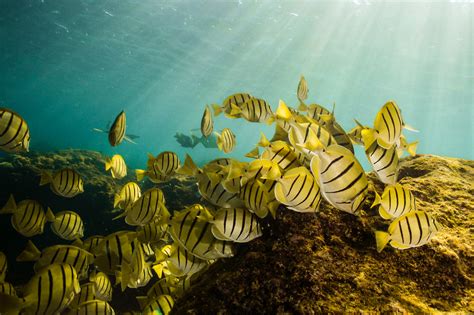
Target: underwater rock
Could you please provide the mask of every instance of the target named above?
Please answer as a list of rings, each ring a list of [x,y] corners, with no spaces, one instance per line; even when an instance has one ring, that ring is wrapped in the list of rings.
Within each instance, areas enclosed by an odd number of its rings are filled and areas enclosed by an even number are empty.
[[[399,177],[400,183],[411,189],[417,200],[417,208],[433,215],[444,227],[431,242],[424,246],[405,250],[396,250],[388,245],[380,254],[376,251],[374,229],[386,230],[389,222],[380,218],[374,209],[370,209],[374,193],[364,206],[365,213],[359,217],[339,211],[324,203],[317,215],[297,213],[280,207],[277,220],[267,219],[263,225],[263,236],[247,244],[238,245],[236,255],[232,258],[220,260],[209,268],[183,297],[175,303],[173,313],[178,314],[273,313],[302,313],[307,314],[349,311],[354,312],[465,312],[474,312],[473,276],[474,260],[472,229],[474,222],[474,161],[425,155],[402,159]],[[368,177],[378,192],[382,193],[383,185],[372,172]]]

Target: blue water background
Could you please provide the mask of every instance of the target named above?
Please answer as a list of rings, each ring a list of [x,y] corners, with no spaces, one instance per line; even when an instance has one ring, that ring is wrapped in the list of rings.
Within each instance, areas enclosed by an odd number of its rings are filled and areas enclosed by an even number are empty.
[[[336,103],[336,118],[347,131],[354,126],[353,117],[370,126],[379,108],[388,100],[394,99],[401,107],[406,123],[418,129],[419,133],[404,132],[410,140],[420,140],[418,152],[473,159],[473,93],[474,89],[473,44],[473,4],[465,2],[437,2],[327,1],[191,1],[123,0],[31,1],[1,0],[0,5],[0,105],[14,109],[28,121],[32,133],[31,150],[74,148],[97,150],[107,154],[121,153],[132,168],[145,166],[147,151],[156,154],[165,150],[176,151],[182,159],[187,152],[200,162],[225,155],[217,150],[201,147],[187,149],[180,147],[173,136],[177,131],[186,133],[199,126],[204,105],[221,102],[234,92],[247,92],[267,100],[275,110],[280,98],[293,107],[297,104],[296,89],[300,75],[305,75],[309,85],[309,100],[330,108]],[[231,128],[237,136],[237,148],[230,156],[240,158],[256,144],[261,130],[271,137],[274,127],[237,120],[230,120],[220,116],[215,119],[215,129]],[[136,145],[125,143],[116,148],[110,148],[106,135],[92,132],[93,127],[103,128],[123,109],[127,112],[128,132],[141,136]]]

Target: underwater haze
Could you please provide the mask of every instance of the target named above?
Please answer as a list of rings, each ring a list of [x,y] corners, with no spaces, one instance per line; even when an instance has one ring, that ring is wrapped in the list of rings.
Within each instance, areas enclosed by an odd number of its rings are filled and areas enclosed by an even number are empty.
[[[192,149],[181,147],[174,137],[175,132],[189,133],[199,127],[205,104],[220,103],[230,94],[244,92],[267,100],[275,111],[280,98],[293,107],[297,105],[296,89],[300,76],[304,74],[309,86],[308,102],[316,102],[330,109],[334,102],[336,118],[347,131],[354,127],[354,118],[370,126],[378,110],[388,100],[394,99],[402,110],[405,122],[421,132],[407,134],[409,141],[420,140],[417,152],[473,159],[473,54],[473,4],[466,2],[433,1],[397,2],[364,0],[344,1],[187,1],[127,0],[105,1],[1,0],[0,8],[0,105],[14,110],[24,117],[30,127],[32,137],[30,150],[41,151],[68,148],[92,149],[108,154],[120,153],[132,168],[145,167],[148,151],[155,155],[166,150],[175,151],[181,158],[188,152],[200,163],[225,155],[216,149],[207,149],[200,145]],[[236,133],[237,146],[230,156],[241,157],[255,146],[262,130],[271,138],[273,127],[249,123],[241,119],[232,120],[221,117],[216,118],[216,131],[228,127]],[[136,145],[126,143],[117,148],[110,147],[105,134],[93,132],[92,128],[105,128],[122,109],[127,113],[127,132],[140,136]]]

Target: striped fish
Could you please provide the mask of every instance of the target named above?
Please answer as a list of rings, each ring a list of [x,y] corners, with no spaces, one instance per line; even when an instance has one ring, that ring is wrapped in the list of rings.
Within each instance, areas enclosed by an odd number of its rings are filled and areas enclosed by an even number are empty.
[[[187,275],[191,275],[204,269],[208,265],[207,261],[199,258],[191,254],[185,249],[175,243],[172,245],[170,255],[167,261],[169,270],[173,276],[178,277]]]
[[[436,220],[424,211],[414,211],[397,218],[389,225],[388,232],[376,231],[375,235],[377,247],[377,251],[381,252],[386,245],[389,244],[393,247],[399,249],[405,249],[425,245],[440,229],[440,227]]]
[[[47,213],[47,217],[51,222],[51,228],[54,233],[61,238],[67,240],[73,240],[81,238],[84,236],[84,225],[82,220],[80,216],[76,212],[70,211],[62,211],[54,214],[49,209]]]
[[[57,314],[64,310],[72,301],[75,295],[80,292],[80,287],[75,269],[70,264],[51,264],[35,274],[23,288],[24,304],[20,306],[17,310],[22,310],[26,314]]]
[[[122,215],[125,215],[125,222],[130,225],[135,226],[141,226],[146,225],[150,223],[155,220],[166,220],[170,215],[165,205],[165,201],[163,192],[158,188],[151,188],[143,193],[143,195]]]
[[[306,116],[317,121],[320,121],[320,116],[323,115],[329,115],[332,113],[324,107],[318,104],[314,104],[306,105],[302,103],[299,104],[298,110],[306,112]]]
[[[232,131],[228,128],[224,128],[221,133],[221,134],[216,133],[217,140],[216,141],[219,150],[223,151],[224,153],[228,153],[232,152],[236,144],[236,138]]]
[[[402,118],[400,109],[394,101],[389,101],[380,109],[376,116],[374,123],[374,129],[369,129],[365,131],[368,135],[365,137],[375,138],[379,146],[386,149],[390,149],[394,144],[398,144],[400,139],[401,134],[404,123]],[[371,144],[371,140],[367,142]]]
[[[299,168],[294,168],[286,172],[282,177],[278,179],[275,188],[275,196],[278,201],[287,206],[287,208],[298,212],[314,212],[318,211],[322,199],[320,189],[313,175],[304,167],[297,167]]]
[[[386,149],[378,145],[377,141],[373,141],[371,145],[365,150],[367,157],[370,163],[378,178],[385,184],[392,185],[397,182],[399,166],[399,158],[396,147],[395,145],[388,149]]]
[[[341,145],[349,150],[354,154],[354,150],[351,139],[346,132],[337,122],[334,115],[334,107],[333,112],[328,115],[324,115],[320,116],[320,122],[331,134],[334,138],[337,144]]]
[[[126,115],[124,111],[121,111],[115,119],[109,130],[108,138],[111,146],[118,146],[124,140],[126,133]]]
[[[132,239],[135,235],[135,233],[131,231],[119,231],[106,236],[99,244],[93,253],[95,256],[94,264],[99,268],[99,270],[109,275],[115,275],[115,272],[118,271],[123,262],[131,263],[133,247],[132,244]]]
[[[301,75],[299,83],[297,89],[297,97],[300,102],[302,102],[307,99],[309,89],[308,91],[308,88],[307,83],[304,77],[304,76]]]
[[[15,290],[14,286],[10,283],[2,281],[0,281],[0,295],[3,294],[13,296],[17,296],[16,290]],[[1,306],[0,308],[1,310]]]
[[[174,305],[174,301],[172,297],[168,295],[162,295],[148,302],[142,310],[141,314],[146,315],[152,315],[161,314],[166,315],[170,314],[171,311]]]
[[[146,176],[153,183],[157,184],[167,182],[172,178],[172,175],[162,175],[159,171],[155,165],[152,166],[152,167],[146,170],[136,169],[136,175],[137,181],[142,181],[145,177]]]
[[[8,263],[6,255],[2,252],[0,250],[0,283],[4,282],[8,266]]]
[[[261,227],[256,216],[244,208],[237,208],[229,209],[221,208],[216,213],[212,221],[213,225],[211,230],[215,238],[222,240],[227,240],[240,243],[248,242],[262,235]]]
[[[127,175],[127,167],[125,161],[121,155],[117,154],[110,159],[111,158],[106,158],[105,167],[105,171],[111,170],[111,174],[114,179],[121,179]]]
[[[0,149],[6,152],[12,153],[25,152],[29,152],[30,134],[29,129],[27,124],[25,120],[19,115],[12,111],[4,108],[0,108]]]
[[[83,181],[81,177],[77,172],[72,169],[67,168],[56,172],[52,175],[47,172],[42,172],[40,182],[40,186],[50,184],[51,190],[56,194],[63,197],[71,198],[83,192],[84,192]]]
[[[349,137],[354,144],[363,145],[364,145],[363,139],[362,136],[362,130],[370,128],[361,124],[356,120],[355,120],[357,125],[347,133]]]
[[[213,104],[214,111],[214,115],[217,116],[223,111],[228,115],[230,115],[232,109],[232,105],[239,107],[248,100],[254,97],[247,93],[237,93],[227,97],[222,104],[222,106],[216,105],[218,104]],[[241,117],[238,115],[236,116],[230,116],[230,118],[236,118]]]
[[[208,221],[212,220],[212,216],[207,209],[200,205],[196,204],[180,212],[175,212],[170,225],[170,234],[172,239],[196,257],[206,260],[215,259],[225,256],[229,257],[233,255],[231,248],[225,242],[216,240],[211,231],[212,224]]]
[[[90,300],[82,303],[78,305],[77,309],[70,310],[67,314],[70,315],[86,315],[90,314],[99,315],[99,314],[104,315],[115,315],[115,311],[113,309],[107,302],[100,300]]]
[[[173,175],[180,166],[180,161],[178,156],[176,153],[169,151],[164,151],[159,154],[155,159],[150,153],[149,157],[148,164],[149,169],[153,165],[157,172],[165,176]]]
[[[408,152],[411,156],[415,156],[416,154],[417,147],[418,143],[418,141],[412,142],[413,143],[408,143],[408,142],[404,135],[401,135],[400,138],[400,142],[397,149],[399,158],[402,157],[404,151]]]
[[[132,259],[130,263],[124,262],[121,266],[121,271],[116,273],[116,282],[121,284],[122,291],[124,291],[127,287],[132,288],[137,288],[141,287],[146,286],[153,276],[152,271],[149,264],[146,263],[144,250],[136,238],[133,243],[134,247],[132,254]]]
[[[276,141],[270,142],[266,139],[263,133],[260,141],[259,145],[265,148],[261,155],[261,158],[274,162],[278,164],[282,171],[287,171],[293,168],[300,166],[297,156],[293,148],[289,146],[286,142],[280,141]]]
[[[112,300],[112,296],[113,290],[111,282],[109,278],[105,273],[101,272],[95,273],[95,272],[90,275],[89,280],[94,283],[95,287],[94,291],[95,293],[96,298],[102,300],[106,301],[110,301]]]
[[[276,200],[271,203],[272,195],[269,194],[267,189],[261,181],[257,179],[253,179],[244,184],[241,189],[239,195],[240,199],[244,201],[244,204],[247,209],[253,213],[255,213],[259,218],[263,218],[267,216],[269,212],[274,213],[279,204]]]
[[[91,253],[95,251],[95,249],[103,239],[104,237],[100,235],[94,235],[89,237],[82,242],[78,242],[79,244],[72,243],[75,245]]]
[[[288,137],[291,144],[296,150],[301,152],[299,145],[303,145],[311,139],[315,137],[319,140],[324,147],[337,143],[335,139],[327,129],[320,124],[314,120],[310,122],[306,123],[291,123],[291,128]]]
[[[56,245],[45,248],[41,251],[29,240],[25,249],[16,259],[20,262],[25,261],[35,261],[34,270],[39,271],[43,268],[51,264],[58,263],[66,263],[71,265],[75,270],[81,279],[87,276],[89,265],[93,263],[94,257],[90,252],[76,246],[70,245]]]
[[[158,242],[166,237],[166,232],[167,234],[168,227],[167,223],[151,222],[146,225],[137,227],[137,237],[140,242],[145,243],[154,243]]]
[[[207,173],[217,173],[221,171],[225,166],[230,166],[232,159],[228,158],[219,158],[209,162],[205,165],[204,165],[202,170]]]
[[[255,122],[272,123],[274,120],[274,115],[270,106],[264,99],[253,98],[248,100],[244,103],[239,106],[233,105],[230,115],[235,117],[240,116],[244,118],[250,122]]]
[[[78,307],[81,304],[87,301],[90,301],[95,299],[95,284],[91,282],[83,283],[80,287],[81,289],[79,294],[76,294],[74,298],[69,307],[74,309]]]
[[[204,137],[208,137],[212,134],[213,130],[213,125],[214,125],[211,111],[208,105],[206,105],[201,121],[201,132]]]
[[[237,193],[232,193],[226,190],[223,185],[223,178],[217,174],[209,173],[203,173],[198,176],[198,189],[202,197],[208,201],[212,204],[216,206],[226,208],[239,207],[244,205],[243,201],[239,197]]]
[[[368,187],[368,183],[366,175],[362,167],[353,154],[347,149],[338,145],[332,145],[323,150],[320,143],[312,150],[314,155],[311,161],[311,169],[313,174],[318,181],[323,196],[329,203],[338,209],[353,214],[359,210],[365,201]]]
[[[168,295],[172,296],[179,282],[178,278],[172,275],[170,275],[158,281],[147,291],[147,295],[148,299],[152,299],[157,297],[161,295]]]
[[[44,233],[43,232],[45,223],[48,220],[42,206],[37,201],[31,200],[24,200],[16,204],[13,195],[11,195],[4,207],[0,210],[0,214],[6,214],[10,213],[13,214],[11,218],[11,223],[13,227],[17,232],[26,237],[30,237]]]
[[[379,208],[378,208],[380,216],[385,219],[393,219],[401,216],[413,211],[416,211],[416,207],[415,198],[411,191],[405,187],[398,183],[394,185],[386,186],[381,197],[376,191],[375,194],[375,199],[372,207],[379,205]]]
[[[139,186],[134,182],[129,182],[123,186],[120,191],[119,194],[115,194],[114,199],[114,208],[117,208],[125,210],[129,209],[134,203],[136,201],[141,197],[141,190]]]

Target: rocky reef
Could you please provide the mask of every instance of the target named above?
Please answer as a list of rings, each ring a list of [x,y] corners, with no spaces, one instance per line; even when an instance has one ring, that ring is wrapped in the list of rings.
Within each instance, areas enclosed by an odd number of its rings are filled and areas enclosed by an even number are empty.
[[[317,215],[297,213],[280,206],[276,220],[268,218],[263,222],[264,236],[249,243],[236,246],[236,255],[228,259],[221,259],[200,276],[188,292],[176,302],[173,312],[178,314],[255,313],[263,314],[286,313],[310,314],[347,311],[356,312],[451,312],[474,313],[473,269],[474,260],[472,228],[474,221],[474,161],[425,155],[401,160],[400,182],[412,190],[417,199],[417,207],[433,215],[444,226],[435,239],[423,247],[405,250],[395,250],[389,246],[378,254],[375,247],[374,229],[386,230],[388,222],[382,220],[370,206],[373,200],[373,193],[364,207],[364,213],[359,217],[341,212],[324,203]],[[104,157],[100,153],[81,150],[67,150],[49,153],[31,153],[0,158],[0,207],[13,194],[16,200],[34,199],[55,210],[76,210],[85,221],[85,237],[96,234],[105,234],[124,229],[134,229],[120,220],[112,220],[113,196],[126,181],[134,180],[133,171],[129,169],[127,177],[119,181],[113,179],[104,169]],[[27,240],[12,229],[8,216],[0,216],[0,229],[1,249],[9,258],[9,270],[7,280],[17,285],[25,283],[32,274],[32,263],[15,263],[14,259],[24,247]],[[71,199],[55,196],[47,186],[39,187],[39,173],[43,170],[58,170],[65,167],[72,167],[82,175],[85,182],[84,193]],[[200,200],[194,180],[180,176],[158,186],[164,191],[167,207],[176,211]],[[127,290],[114,298],[113,306],[118,313],[138,308],[134,297],[138,292]],[[63,242],[46,230],[44,235],[31,238],[40,248]],[[368,175],[372,185],[380,194],[384,187],[372,173]],[[140,185],[143,191],[153,186],[152,182],[146,181]]]
[[[237,248],[237,253],[233,258],[217,261],[199,280],[186,295],[176,302],[174,313],[215,314],[249,314],[256,311],[260,314],[289,313],[311,314],[316,313],[363,312],[387,312],[418,313],[449,312],[474,313],[474,301],[473,280],[474,260],[472,228],[474,221],[474,161],[440,157],[428,155],[419,155],[413,158],[406,158],[401,163],[400,182],[412,190],[417,199],[417,207],[434,215],[444,228],[427,246],[405,250],[395,250],[389,246],[379,253],[375,249],[374,229],[387,229],[387,224],[370,208],[371,200],[364,206],[365,214],[359,217],[341,212],[324,203],[317,215],[296,213],[280,207],[277,220],[269,219],[266,223],[263,237]],[[370,173],[371,183],[380,194],[384,186]]]

